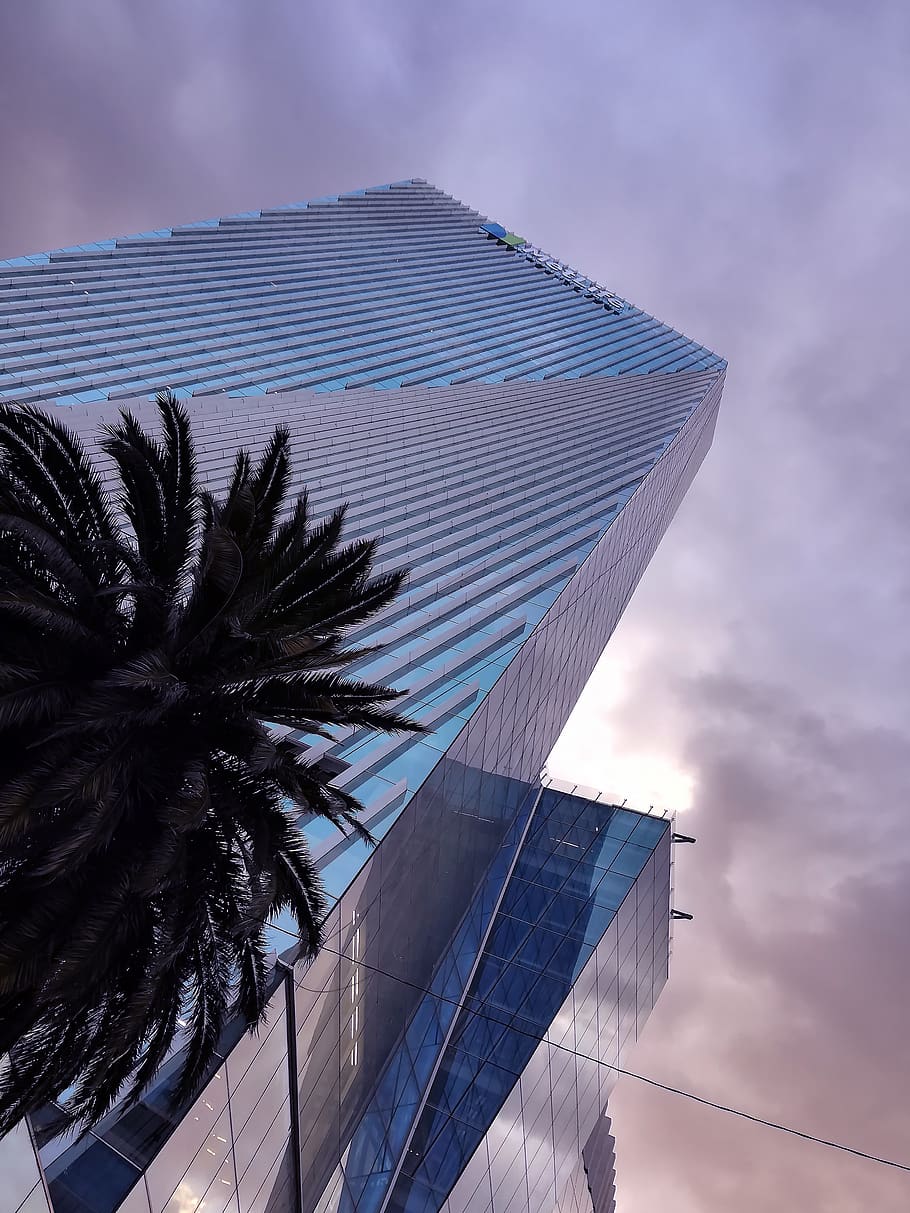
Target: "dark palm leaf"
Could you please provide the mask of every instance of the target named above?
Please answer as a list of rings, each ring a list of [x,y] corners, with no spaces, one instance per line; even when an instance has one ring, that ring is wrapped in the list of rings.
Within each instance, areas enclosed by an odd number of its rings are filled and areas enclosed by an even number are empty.
[[[397,731],[417,727],[390,707],[400,692],[345,676],[343,671],[370,651],[350,645],[348,632],[392,602],[404,575],[373,575],[374,543],[341,544],[345,510],[313,522],[304,496],[289,503],[290,457],[288,431],[277,428],[257,465],[241,450],[225,497],[217,500],[199,488],[190,422],[172,395],[158,396],[162,433],[155,439],[128,412],[104,432],[103,447],[116,471],[120,489],[111,499],[77,439],[59,422],[32,408],[0,407],[0,1049],[11,1061],[0,1077],[0,1136],[24,1114],[55,1098],[83,1126],[95,1123],[123,1091],[135,1099],[178,1043],[183,1050],[176,1097],[190,1097],[205,1077],[227,1018],[238,1010],[252,1026],[263,1016],[268,986],[265,922],[283,909],[295,916],[305,953],[318,950],[326,900],[296,820],[301,813],[321,815],[341,829],[369,838],[357,817],[359,806],[294,744],[275,736],[264,722],[283,723],[316,734],[335,724]]]

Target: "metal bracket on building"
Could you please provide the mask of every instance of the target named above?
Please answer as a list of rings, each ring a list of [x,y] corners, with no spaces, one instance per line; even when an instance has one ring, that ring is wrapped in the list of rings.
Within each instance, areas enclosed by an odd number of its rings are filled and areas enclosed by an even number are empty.
[[[696,839],[693,837],[678,833],[671,833],[671,842],[676,843],[685,843],[692,844],[696,843]]]
[[[670,914],[671,919],[678,920],[693,920],[693,914],[675,909],[671,909]]]

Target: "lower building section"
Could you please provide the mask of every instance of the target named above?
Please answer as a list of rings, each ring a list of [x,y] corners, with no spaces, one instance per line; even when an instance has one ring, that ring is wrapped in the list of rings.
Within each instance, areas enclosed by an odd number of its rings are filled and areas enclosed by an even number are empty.
[[[347,964],[326,965],[325,981],[315,981],[319,960],[298,978],[299,1002],[309,1006],[298,1030],[309,1051],[301,1069],[300,1156],[304,1213],[511,1213],[594,1208],[568,1200],[586,1141],[598,1155],[597,1131],[624,1047],[634,1040],[666,978],[669,947],[670,823],[547,786],[525,785],[522,797],[504,780],[490,804],[514,815],[451,936],[443,945],[426,986],[403,969],[397,983],[409,992],[410,1010],[390,1023],[366,993],[383,946],[355,906],[341,908],[340,950]],[[290,1183],[284,1183],[267,1204],[269,1213],[291,1213],[296,1208]],[[376,1039],[390,1040],[381,1065],[373,1063]],[[332,1057],[339,1021],[343,1048]]]
[[[141,1173],[138,1164],[160,1125],[144,1106],[116,1120],[116,1136],[86,1137],[45,1162],[55,1213],[86,1213],[101,1206],[133,1213],[595,1213],[611,1213],[612,1151],[605,1148],[603,1113],[624,1051],[635,1039],[668,975],[671,823],[577,794],[547,781],[530,783],[488,775],[470,781],[473,794],[417,816],[407,810],[360,876],[341,899],[328,925],[326,947],[313,963],[296,963],[289,952],[262,1032],[225,1041],[223,1061],[203,1092]],[[407,918],[424,945],[413,949],[401,925]],[[385,852],[398,878],[393,889],[379,862]]]

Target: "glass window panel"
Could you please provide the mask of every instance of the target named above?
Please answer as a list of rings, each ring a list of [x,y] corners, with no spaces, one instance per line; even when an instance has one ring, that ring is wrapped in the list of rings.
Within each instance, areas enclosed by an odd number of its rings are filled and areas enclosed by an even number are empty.
[[[54,1205],[66,1213],[67,1207],[90,1213],[105,1213],[112,1208],[116,1208],[141,1176],[139,1170],[117,1154],[102,1142],[92,1138],[84,1149],[64,1166],[60,1165],[68,1160],[66,1154],[48,1168],[46,1174]]]
[[[471,985],[471,993],[475,1001],[482,1001],[488,998],[492,989],[498,982],[508,966],[508,962],[497,956],[484,955],[479,964]]]
[[[565,998],[565,983],[544,973],[539,977],[530,991],[518,1004],[519,1009],[514,1019],[514,1025],[517,1029],[534,1031],[541,1035],[548,1027]]]
[[[417,1102],[408,1103],[404,1102],[397,1106],[392,1115],[389,1123],[388,1138],[390,1147],[395,1151],[399,1150],[403,1144],[417,1111]]]
[[[648,860],[651,854],[649,850],[632,842],[627,842],[611,864],[611,871],[620,873],[633,878],[637,877]]]
[[[515,876],[542,885],[548,888],[557,889],[574,871],[576,864],[571,857],[536,849],[524,851],[515,869]]]
[[[372,1171],[385,1142],[387,1125],[386,1117],[377,1112],[368,1112],[360,1121],[349,1148],[344,1166],[345,1173],[349,1181],[354,1177],[367,1175]]]
[[[167,1137],[176,1121],[180,1119],[176,1111],[168,1109],[163,1100],[156,1100],[157,1107],[143,1101],[124,1113],[112,1117],[99,1131],[98,1135],[108,1142],[120,1153],[124,1154],[139,1167],[144,1167],[154,1158],[158,1147]]]
[[[609,868],[614,858],[618,855],[624,844],[622,840],[611,836],[605,832],[601,832],[592,845],[587,854],[588,860],[601,868]]]
[[[49,1207],[43,1184],[39,1182],[19,1206],[15,1213],[49,1213]],[[130,1204],[128,1199],[128,1203],[120,1206],[124,1213],[148,1213],[149,1206],[143,1188],[141,1194],[144,1200],[142,1204]]]
[[[640,816],[630,836],[630,841],[650,849],[654,847],[668,828],[668,822],[664,819],[647,816]]]
[[[553,956],[566,942],[566,936],[539,926],[533,929],[515,956],[515,962],[535,969],[539,972],[549,968]],[[569,946],[577,950],[579,945],[572,941],[568,941]]]
[[[387,1207],[389,1213],[438,1213],[439,1201],[438,1195],[418,1181],[412,1180],[406,1184],[400,1183],[393,1194]]]
[[[250,1057],[248,1045],[245,1058],[240,1052],[244,1042],[229,1056],[226,1065],[231,1091],[231,1106],[234,1132],[238,1135],[268,1091],[274,1096],[265,1102],[270,1103],[269,1122],[276,1107],[287,1094],[287,1052],[286,1017],[283,1011],[267,1029],[267,1034],[258,1041],[259,1047],[254,1056]]]
[[[629,838],[639,820],[639,816],[627,810],[615,809],[606,823],[604,827],[608,836],[624,839]]]
[[[430,1076],[439,1053],[439,1047],[435,1042],[419,1048],[414,1058],[413,1068],[418,1085],[422,1090]]]
[[[162,1210],[173,1193],[177,1183],[207,1139],[213,1133],[215,1125],[227,1102],[227,1087],[224,1070],[218,1072],[195,1102],[148,1168],[146,1175],[153,1208]],[[219,1129],[219,1135],[228,1136]]]
[[[574,928],[574,934],[580,932],[584,935],[587,917],[591,912],[589,904],[582,900],[566,894],[562,894],[556,898],[548,909],[543,919],[549,929],[563,933],[567,933]]]
[[[448,1192],[454,1185],[464,1166],[475,1150],[483,1134],[479,1129],[451,1118],[419,1164],[419,1177],[443,1195]]]
[[[282,1064],[273,1076],[267,1088],[250,1112],[246,1121],[240,1124],[234,1115],[233,1123],[237,1172],[241,1175],[259,1149],[266,1136],[273,1133],[275,1117],[282,1108],[289,1114],[288,1072],[286,1064]],[[285,1118],[283,1131],[287,1137],[290,1131],[290,1122]]]
[[[574,864],[574,869],[567,879],[563,888],[563,892],[582,898],[586,898],[592,895],[602,875],[601,869],[592,863],[582,862]]]
[[[633,883],[630,877],[612,871],[606,873],[598,886],[595,895],[595,899],[600,906],[616,909],[621,905]]]
[[[526,922],[501,914],[498,918],[486,945],[489,952],[494,956],[506,959],[513,957],[531,932],[536,929]]]
[[[491,1167],[491,1178],[496,1206],[505,1208],[516,1192],[520,1191],[523,1198],[520,1207],[527,1210],[526,1162],[523,1135],[518,1130],[506,1143],[493,1161]]]
[[[217,1213],[228,1207],[235,1180],[233,1162],[231,1155],[229,1114],[226,1110],[215,1123],[198,1151],[182,1174],[172,1172],[170,1178],[172,1194],[162,1208],[164,1213],[194,1213],[205,1198],[205,1213]]]
[[[428,997],[423,999],[414,1015],[406,1033],[406,1037],[409,1047],[413,1050],[424,1044],[434,1043],[441,1039],[440,1034],[438,1009],[437,1000]]]
[[[276,1114],[265,1135],[242,1172],[238,1169],[240,1175],[239,1194],[242,1213],[252,1213],[254,1199],[261,1188],[268,1190],[269,1186],[265,1181],[271,1174],[276,1173],[281,1160],[286,1153],[289,1134],[290,1114],[289,1104],[285,1104]]]
[[[512,1070],[514,1074],[521,1074],[531,1055],[538,1044],[535,1033],[522,1031],[521,1025],[505,1032],[497,1044],[494,1056],[497,1062],[508,1070]]]
[[[455,1108],[453,1116],[485,1133],[516,1080],[516,1076],[511,1072],[493,1064],[484,1065]]]
[[[14,1129],[0,1139],[0,1173],[4,1187],[4,1197],[10,1208],[14,1210],[29,1196],[40,1178],[39,1168],[26,1123],[22,1120]]]
[[[485,1060],[474,1055],[450,1048],[446,1053],[432,1087],[429,1100],[434,1106],[453,1108],[476,1080],[478,1075],[484,1068]]]

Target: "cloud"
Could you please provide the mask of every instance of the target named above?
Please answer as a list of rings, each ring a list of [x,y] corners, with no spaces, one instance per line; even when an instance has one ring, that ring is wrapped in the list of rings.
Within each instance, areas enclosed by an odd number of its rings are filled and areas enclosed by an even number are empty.
[[[910,907],[910,843],[900,821],[910,768],[906,738],[896,730],[857,727],[808,710],[787,688],[709,677],[681,686],[694,726],[687,755],[697,771],[696,806],[685,822],[700,842],[677,855],[677,903],[696,915],[693,922],[678,924],[671,976],[631,1062],[632,1068],[677,1086],[812,1133],[906,1162],[910,1117],[902,1094],[910,1080],[910,1057],[905,1044],[910,978],[906,963],[905,925]],[[799,1207],[905,1209],[908,1177],[805,1143],[791,1143],[774,1133],[622,1080],[614,1104],[622,1198],[629,1208],[672,1207],[690,1213],[735,1192],[737,1210]]]

